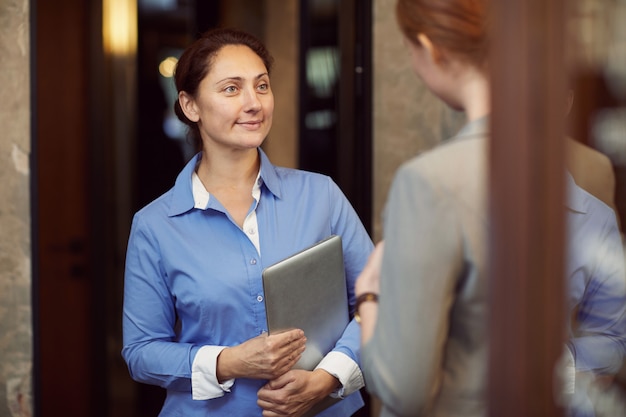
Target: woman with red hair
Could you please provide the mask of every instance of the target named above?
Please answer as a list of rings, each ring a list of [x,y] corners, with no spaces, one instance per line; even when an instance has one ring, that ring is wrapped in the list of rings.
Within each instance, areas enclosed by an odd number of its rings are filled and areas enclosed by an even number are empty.
[[[451,107],[465,113],[467,122],[457,135],[436,148],[417,156],[400,167],[391,186],[384,219],[384,243],[379,244],[356,283],[356,314],[362,326],[362,367],[368,390],[382,401],[381,417],[412,416],[453,416],[476,417],[487,415],[488,321],[487,267],[489,223],[487,201],[487,182],[490,98],[488,54],[488,0],[397,0],[396,17],[409,51],[414,72],[435,95]],[[613,209],[580,188],[564,171],[568,194],[564,209],[569,233],[566,248],[567,300],[574,320],[564,357],[569,359],[569,385],[568,410],[574,416],[593,416],[593,409],[584,392],[580,396],[578,390],[583,375],[614,375],[622,366],[626,344],[626,284],[620,237]]]

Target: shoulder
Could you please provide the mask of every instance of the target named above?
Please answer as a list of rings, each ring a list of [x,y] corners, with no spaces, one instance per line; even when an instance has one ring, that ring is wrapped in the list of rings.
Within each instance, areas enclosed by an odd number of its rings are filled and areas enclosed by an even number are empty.
[[[568,223],[572,234],[582,233],[586,236],[593,235],[598,235],[603,236],[609,233],[618,233],[617,219],[614,210],[604,202],[577,184],[575,184],[569,191],[570,195],[568,204],[569,210]]]
[[[330,177],[326,175],[300,169],[279,166],[272,164],[267,155],[259,147],[259,151],[261,158],[261,175],[266,187],[274,194],[282,199],[284,193],[293,194],[294,190],[298,194],[303,194],[329,187],[334,183]]]
[[[610,160],[607,156],[593,148],[582,143],[572,138],[568,137],[567,140],[567,149],[572,162],[581,164],[588,163],[593,164],[600,168],[607,170],[611,169],[612,166]]]
[[[407,162],[400,167],[392,183],[389,196],[390,206],[414,213],[420,206],[422,210],[443,215],[444,211],[456,214],[461,221],[478,221],[482,225],[487,219],[487,181],[486,138],[476,139],[472,138],[446,143]]]
[[[276,174],[284,190],[288,192],[298,191],[303,192],[321,192],[321,191],[338,189],[338,187],[330,176],[324,174],[292,168],[279,167],[275,167]]]
[[[310,171],[295,168],[291,168],[279,166],[275,166],[274,168],[277,174],[281,179],[286,180],[298,180],[309,179],[320,180],[328,177],[327,175]]]
[[[485,173],[486,163],[487,142],[486,138],[471,138],[473,139],[452,140],[419,155],[401,165],[396,175],[396,181],[409,180],[418,180],[429,183],[435,186],[446,188],[454,191],[461,187],[467,186],[469,182],[475,182],[475,180],[482,180]]]
[[[133,219],[133,224],[139,224],[152,223],[168,217],[168,213],[173,196],[173,189],[169,190],[136,212]]]
[[[611,207],[615,207],[615,177],[610,159],[605,155],[600,152],[573,139],[567,138],[567,166],[577,185],[584,189]]]
[[[327,181],[330,177],[327,175],[315,172],[300,169],[283,167],[279,166],[274,166],[277,175],[281,180],[286,181]]]

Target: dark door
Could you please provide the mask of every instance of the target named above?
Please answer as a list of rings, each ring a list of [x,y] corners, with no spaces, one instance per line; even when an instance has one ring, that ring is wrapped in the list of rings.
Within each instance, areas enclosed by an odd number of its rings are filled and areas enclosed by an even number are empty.
[[[372,65],[371,60],[372,0],[351,0],[322,2],[302,0],[300,4],[300,22],[299,153],[299,168],[322,173],[331,176],[344,192],[368,230],[371,228],[371,153],[372,139],[371,116],[371,90]]]
[[[90,270],[90,216],[89,195],[90,189],[89,166],[88,51],[88,2],[77,0],[38,1],[32,5],[34,12],[33,66],[34,162],[34,197],[37,203],[33,211],[34,263],[35,413],[40,416],[98,416],[102,411],[98,399],[96,381],[104,379],[98,375],[95,356],[100,349],[93,335],[99,333],[94,317],[94,288]]]

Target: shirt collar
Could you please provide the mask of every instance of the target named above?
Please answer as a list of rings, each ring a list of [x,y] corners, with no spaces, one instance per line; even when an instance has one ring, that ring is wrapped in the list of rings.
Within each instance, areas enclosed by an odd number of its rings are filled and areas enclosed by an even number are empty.
[[[566,172],[565,185],[566,192],[565,205],[570,210],[582,213],[586,213],[588,210],[588,206],[589,194],[579,186],[575,182],[572,176],[569,172]]]
[[[462,127],[455,137],[455,139],[462,139],[479,136],[480,137],[484,137],[488,135],[489,131],[489,116],[487,115],[469,122]]]
[[[205,210],[207,210],[210,199],[210,193],[206,189],[202,183],[196,171],[194,171],[192,175],[192,193],[194,201],[194,208]],[[260,180],[260,171],[256,176],[255,182],[252,189],[252,195],[254,199],[258,201],[260,197],[260,187],[262,183]]]
[[[258,185],[264,184],[270,192],[278,198],[282,198],[282,188],[277,169],[269,160],[267,156],[261,148],[258,148],[261,160],[260,175],[260,181],[262,182],[257,181]]]
[[[201,151],[193,157],[185,166],[178,176],[174,186],[170,203],[169,216],[175,216],[186,212],[194,208],[207,209],[210,198],[210,194],[206,190],[195,172],[196,167],[202,157]],[[281,198],[282,192],[280,181],[274,165],[272,165],[267,156],[261,148],[257,148],[261,159],[260,170],[257,176],[257,180],[253,188],[253,193],[257,193],[260,189],[261,185],[265,184],[266,188],[278,198]]]
[[[207,208],[210,198],[210,193],[206,189],[202,183],[195,169],[192,175],[192,193],[194,200],[194,208],[203,209],[203,210]]]

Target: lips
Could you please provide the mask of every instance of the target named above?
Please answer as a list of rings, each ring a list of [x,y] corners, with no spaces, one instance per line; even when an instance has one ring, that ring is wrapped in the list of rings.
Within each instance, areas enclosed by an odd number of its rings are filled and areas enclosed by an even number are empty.
[[[247,129],[252,130],[258,129],[262,124],[262,120],[251,120],[253,121],[242,122],[238,122],[238,126],[239,125]]]

